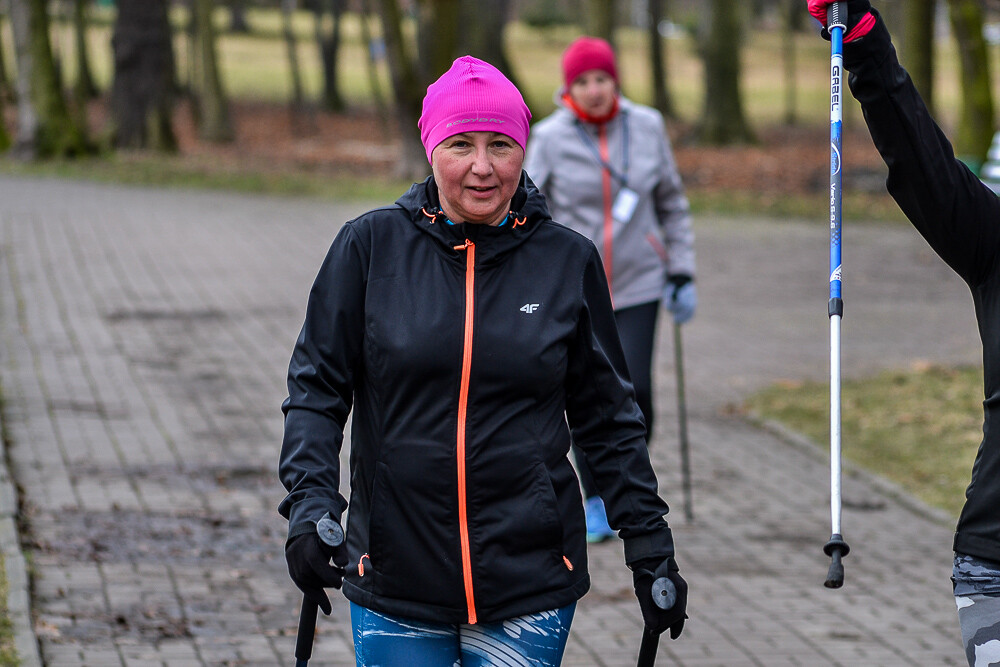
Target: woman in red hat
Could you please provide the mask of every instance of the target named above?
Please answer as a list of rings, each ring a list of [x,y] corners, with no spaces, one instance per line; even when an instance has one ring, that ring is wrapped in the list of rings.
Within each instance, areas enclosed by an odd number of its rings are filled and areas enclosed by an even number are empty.
[[[646,424],[648,441],[653,427],[652,366],[655,327],[661,301],[679,325],[692,319],[696,306],[694,238],[688,204],[660,112],[633,102],[621,95],[615,55],[610,44],[601,38],[581,37],[568,46],[562,57],[564,85],[559,94],[560,108],[533,128],[524,166],[529,176],[546,197],[553,218],[590,238],[599,249],[612,293],[616,322],[626,355],[627,365]],[[586,501],[588,541],[598,542],[612,537],[599,489],[583,456],[574,448]]]

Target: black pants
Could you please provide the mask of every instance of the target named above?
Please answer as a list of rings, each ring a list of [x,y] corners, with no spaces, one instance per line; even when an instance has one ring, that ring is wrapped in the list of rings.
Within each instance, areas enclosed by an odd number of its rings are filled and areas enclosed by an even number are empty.
[[[627,367],[635,389],[638,405],[643,414],[646,423],[648,444],[653,432],[652,367],[656,324],[660,306],[660,301],[654,301],[615,311],[616,322],[625,355]],[[599,495],[593,476],[581,450],[574,445],[572,449],[585,499]]]

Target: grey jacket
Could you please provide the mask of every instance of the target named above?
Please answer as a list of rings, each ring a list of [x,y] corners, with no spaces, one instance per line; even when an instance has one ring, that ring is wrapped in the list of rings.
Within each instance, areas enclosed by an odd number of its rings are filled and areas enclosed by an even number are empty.
[[[620,97],[618,114],[605,125],[608,161],[613,171],[610,200],[606,199],[603,186],[598,126],[580,121],[570,109],[560,108],[532,128],[524,166],[530,177],[546,197],[552,218],[591,239],[600,250],[612,289],[614,308],[619,309],[658,300],[661,296],[668,275],[695,275],[694,234],[686,198],[661,114],[655,110]],[[607,213],[625,184],[640,197],[629,222],[608,221]],[[628,141],[627,153],[622,142]]]

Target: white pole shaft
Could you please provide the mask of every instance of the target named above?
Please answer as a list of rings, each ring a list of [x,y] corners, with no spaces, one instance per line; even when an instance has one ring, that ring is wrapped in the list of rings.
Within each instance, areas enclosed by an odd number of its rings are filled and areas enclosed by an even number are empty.
[[[831,354],[830,377],[830,432],[831,436],[830,449],[831,495],[831,516],[832,534],[841,534],[841,513],[842,509],[841,486],[841,402],[840,398],[841,378],[841,317],[833,314],[830,318],[830,342]]]

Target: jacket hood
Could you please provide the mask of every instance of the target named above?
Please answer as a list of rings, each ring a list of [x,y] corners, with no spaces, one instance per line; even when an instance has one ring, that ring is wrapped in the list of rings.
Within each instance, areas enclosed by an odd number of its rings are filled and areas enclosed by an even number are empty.
[[[413,224],[433,238],[448,255],[458,259],[465,255],[454,248],[469,240],[477,245],[477,261],[484,265],[499,259],[528,239],[545,222],[551,219],[544,196],[522,169],[520,182],[511,201],[511,215],[506,222],[498,226],[470,223],[450,223],[441,208],[437,186],[432,175],[419,183],[414,183],[407,192],[397,200],[396,204],[407,211]]]

